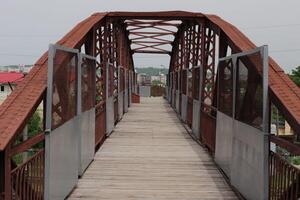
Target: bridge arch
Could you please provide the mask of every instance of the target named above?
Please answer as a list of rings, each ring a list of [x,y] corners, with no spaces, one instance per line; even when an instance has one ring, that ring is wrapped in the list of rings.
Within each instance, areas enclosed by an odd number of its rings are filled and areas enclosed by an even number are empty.
[[[98,97],[95,107],[98,114],[96,126],[97,132],[95,145],[99,147],[105,139],[105,127],[103,114],[105,101],[105,77],[100,75],[106,72],[105,67],[107,63],[111,63],[114,67],[123,66],[130,71],[134,71],[134,63],[132,54],[139,53],[166,54],[170,56],[169,74],[184,69],[190,69],[194,66],[203,66],[203,84],[201,89],[192,83],[192,91],[200,90],[204,103],[203,114],[216,115],[213,109],[216,105],[217,89],[216,84],[217,66],[218,58],[253,49],[257,47],[244,34],[231,24],[215,15],[177,11],[168,12],[118,12],[96,13],[79,23],[57,43],[68,48],[73,48],[97,58],[96,66],[99,73],[96,79],[98,88],[96,92]],[[5,187],[0,188],[0,192],[5,192],[7,198],[11,196],[11,182],[10,173],[14,166],[10,161],[15,153],[20,153],[34,144],[43,140],[43,135],[36,137],[20,146],[15,145],[16,141],[30,118],[40,105],[46,101],[48,56],[47,51],[34,65],[32,70],[0,107],[0,162],[4,179]],[[274,105],[283,115],[297,135],[300,134],[300,90],[288,77],[273,59],[269,57],[269,90],[270,104]],[[214,133],[215,124],[211,123],[211,127],[203,131],[211,139],[205,143],[211,151],[215,149]],[[191,125],[191,117],[187,116],[187,123]],[[263,70],[257,66],[255,70],[259,73]],[[174,80],[179,78],[174,75]]]

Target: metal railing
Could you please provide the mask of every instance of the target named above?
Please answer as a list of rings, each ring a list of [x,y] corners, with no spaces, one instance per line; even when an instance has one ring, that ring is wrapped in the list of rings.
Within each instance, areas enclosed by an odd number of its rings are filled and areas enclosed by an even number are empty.
[[[300,147],[297,145],[284,139],[272,135],[270,139],[271,142],[281,149],[282,149],[286,152],[281,154],[270,150],[269,159],[269,179],[270,177],[269,185],[269,189],[270,199],[273,200],[294,199],[298,199],[300,196],[300,169],[296,166],[291,163],[288,159],[289,156],[295,156],[300,155]]]
[[[202,136],[202,143],[208,148],[211,153],[214,153],[215,149],[216,137],[216,113],[216,108],[210,105],[208,105],[203,102],[201,104],[201,111],[200,115],[201,117],[200,124]]]
[[[95,106],[96,110],[95,117],[96,115],[95,124],[95,150],[98,150],[103,141],[104,141],[105,137],[105,133],[106,129],[105,125],[106,110],[105,105],[105,101],[103,101],[99,103]]]
[[[12,199],[20,200],[24,199],[29,200],[36,200],[43,199],[44,185],[44,149],[42,149],[37,152],[37,153],[24,163],[18,167],[13,170],[12,170],[11,174],[12,192]]]

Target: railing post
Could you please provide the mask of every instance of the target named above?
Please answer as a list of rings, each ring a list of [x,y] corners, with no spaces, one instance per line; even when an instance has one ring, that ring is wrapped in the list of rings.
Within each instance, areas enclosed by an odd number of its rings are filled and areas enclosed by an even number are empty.
[[[269,154],[270,144],[269,131],[270,123],[269,119],[270,115],[270,108],[268,92],[269,72],[269,67],[268,46],[264,45],[261,50],[261,54],[263,61],[263,112],[263,130],[265,137],[264,136],[265,143],[264,141],[265,146],[265,150],[264,155],[266,158],[264,161],[264,171],[265,169],[264,178],[264,183],[265,191],[264,189],[265,198],[270,198],[269,190],[270,186],[269,177]]]
[[[4,174],[5,179],[4,182],[5,184],[4,188],[5,194],[5,200],[10,200],[12,199],[11,192],[12,192],[11,185],[11,178],[10,174],[11,170],[11,165],[10,152],[10,143],[5,150],[4,153],[4,170],[5,176]]]
[[[2,195],[4,194],[5,176],[5,160],[4,151],[0,151],[0,199],[2,199]]]

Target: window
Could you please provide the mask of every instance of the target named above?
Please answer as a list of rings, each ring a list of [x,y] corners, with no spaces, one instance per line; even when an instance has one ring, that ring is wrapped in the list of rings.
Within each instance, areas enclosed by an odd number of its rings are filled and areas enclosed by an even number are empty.
[[[187,69],[186,71],[185,69],[181,71],[181,81],[182,85],[181,83],[181,88],[182,94],[186,95],[187,93],[186,88],[187,90]]]
[[[188,79],[188,94],[186,94],[190,97],[192,97],[192,80],[193,82],[192,77],[192,73],[191,69],[187,69],[187,71],[188,75],[187,73]]]
[[[233,107],[233,65],[232,60],[228,60],[224,61],[220,61],[218,69],[219,77],[219,90],[218,106],[218,110],[225,114],[232,117]]]
[[[77,110],[77,62],[78,64],[77,58],[77,54],[67,52],[60,50],[56,50],[54,61],[53,70],[53,79],[52,109],[52,130],[58,127],[69,120],[76,116]]]
[[[4,92],[5,90],[5,89],[4,85],[1,85],[1,92]]]
[[[194,94],[193,98],[197,100],[199,100],[200,84],[200,67],[196,67],[198,68],[193,68],[193,75],[194,77],[193,82],[194,80],[193,85],[193,90],[194,88],[193,96]]]
[[[260,75],[256,69],[262,69],[262,65],[259,53],[252,55],[242,57],[238,60],[237,73],[237,78],[236,111],[235,116],[237,120],[243,122],[252,126],[260,129],[262,128],[263,108],[263,94],[262,79]]]

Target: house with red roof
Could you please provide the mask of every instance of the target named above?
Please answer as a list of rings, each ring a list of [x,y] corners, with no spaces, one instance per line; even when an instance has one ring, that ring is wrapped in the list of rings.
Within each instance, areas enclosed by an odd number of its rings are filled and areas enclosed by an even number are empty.
[[[13,90],[19,82],[21,82],[24,78],[24,74],[20,72],[0,72],[0,104],[2,103]]]

